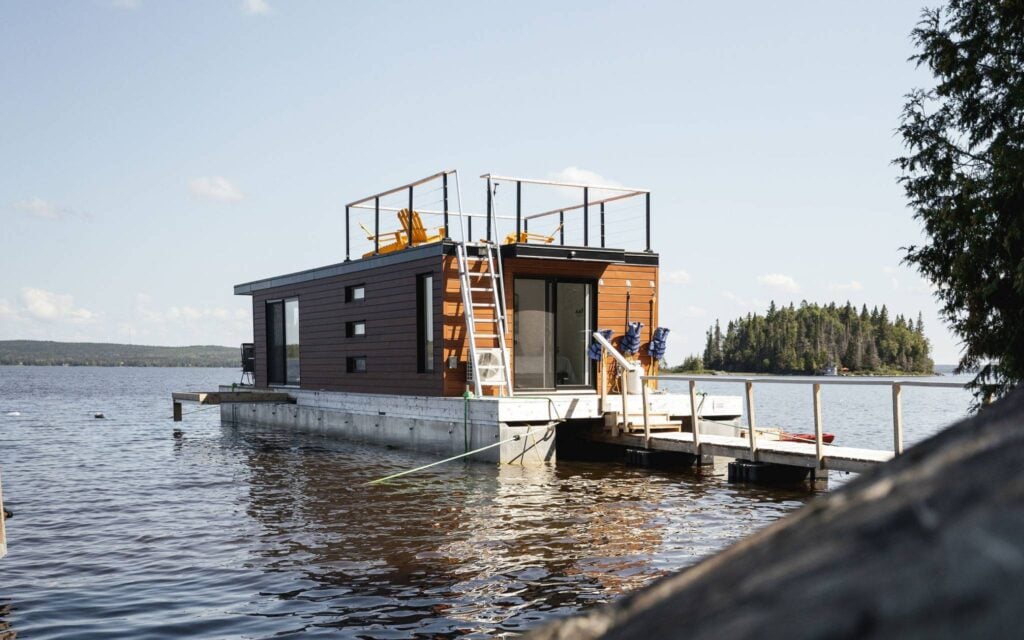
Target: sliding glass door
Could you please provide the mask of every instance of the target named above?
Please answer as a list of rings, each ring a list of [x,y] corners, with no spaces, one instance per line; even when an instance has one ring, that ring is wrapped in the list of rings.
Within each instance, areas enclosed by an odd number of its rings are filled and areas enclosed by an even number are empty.
[[[593,367],[587,353],[594,327],[595,308],[592,283],[545,278],[516,278],[514,282],[513,320],[514,328],[514,385],[519,389],[593,388]]]
[[[266,303],[268,383],[273,384],[299,385],[300,380],[299,308],[298,300],[294,299],[275,301]]]

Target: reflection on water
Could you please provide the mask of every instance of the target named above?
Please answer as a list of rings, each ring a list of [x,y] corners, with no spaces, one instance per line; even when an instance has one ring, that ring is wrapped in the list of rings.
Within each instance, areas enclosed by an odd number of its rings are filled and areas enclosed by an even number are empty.
[[[233,381],[238,373],[228,370],[0,368],[0,454],[6,498],[17,515],[9,523],[10,555],[0,563],[0,637],[52,638],[169,637],[264,637],[287,634],[396,638],[517,633],[546,619],[610,600],[720,548],[800,506],[808,495],[726,484],[723,469],[704,476],[629,468],[618,464],[561,462],[556,467],[520,468],[467,463],[442,466],[383,485],[365,486],[366,481],[429,461],[406,452],[262,430],[221,428],[216,410],[186,416],[183,438],[171,436],[169,392]],[[103,411],[108,420],[93,420],[93,411]]]

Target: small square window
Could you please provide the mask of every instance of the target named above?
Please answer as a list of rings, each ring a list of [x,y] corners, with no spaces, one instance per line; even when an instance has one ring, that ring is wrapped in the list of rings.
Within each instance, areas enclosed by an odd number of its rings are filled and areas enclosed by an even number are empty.
[[[361,284],[356,285],[352,285],[345,288],[345,298],[346,302],[351,302],[363,300],[365,297],[365,285]]]
[[[366,320],[358,320],[356,321],[348,321],[346,324],[346,337],[362,337],[366,335]]]
[[[366,356],[351,356],[347,358],[347,373],[362,373],[366,372],[367,368]]]

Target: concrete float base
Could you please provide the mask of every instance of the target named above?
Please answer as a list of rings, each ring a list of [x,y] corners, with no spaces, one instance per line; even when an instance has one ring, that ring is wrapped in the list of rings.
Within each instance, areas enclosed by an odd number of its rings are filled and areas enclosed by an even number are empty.
[[[728,481],[732,482],[777,485],[795,485],[807,482],[816,490],[825,490],[828,486],[828,472],[809,468],[761,462],[754,462],[746,460],[736,460],[728,464]]]
[[[301,395],[298,404],[255,403],[239,403],[221,406],[221,424],[243,427],[249,426],[312,434],[415,451],[444,458],[519,437],[471,456],[473,460],[503,464],[534,465],[555,462],[555,446],[554,427],[548,428],[546,424],[509,424],[477,415],[464,421],[461,401],[441,412],[422,411],[415,415],[400,413],[367,403],[356,406],[343,406],[322,401],[315,404],[303,404]]]

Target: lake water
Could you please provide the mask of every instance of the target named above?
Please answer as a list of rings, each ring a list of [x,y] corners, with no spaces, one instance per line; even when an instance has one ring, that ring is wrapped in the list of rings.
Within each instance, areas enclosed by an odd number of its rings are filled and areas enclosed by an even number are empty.
[[[364,486],[371,479],[431,461],[417,454],[314,437],[220,426],[217,409],[186,414],[182,438],[172,436],[170,393],[237,381],[237,371],[226,369],[140,369],[0,367],[0,460],[5,500],[16,516],[8,521],[9,556],[0,561],[0,638],[248,638],[318,636],[362,638],[510,637],[547,619],[617,598],[672,570],[684,567],[802,506],[808,493],[727,484],[723,466],[710,476],[647,470],[615,464],[561,461],[551,468],[528,469],[456,462],[384,485]],[[887,388],[824,388],[825,425],[843,444],[891,447],[891,401]],[[907,442],[918,440],[966,414],[970,396],[961,390],[904,390]],[[810,413],[810,390],[802,386],[757,386],[758,423],[806,432]],[[701,387],[713,393],[741,393],[742,387],[715,383]]]

